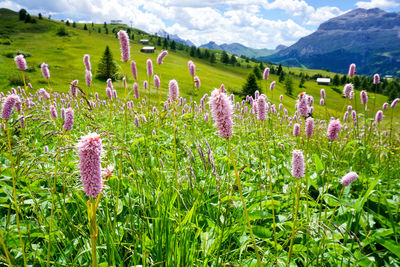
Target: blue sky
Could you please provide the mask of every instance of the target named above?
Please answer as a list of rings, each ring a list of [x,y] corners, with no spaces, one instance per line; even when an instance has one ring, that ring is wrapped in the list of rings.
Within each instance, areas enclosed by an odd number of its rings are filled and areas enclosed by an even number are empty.
[[[278,44],[291,45],[299,39],[315,31],[322,22],[356,8],[379,8],[392,12],[400,12],[400,0],[261,0],[147,0],[0,0],[0,6],[16,10],[24,8],[34,15],[40,12],[47,16],[51,14],[52,18],[61,20],[82,21],[103,23],[115,19],[119,19],[132,26],[152,33],[162,29],[172,34],[176,34],[184,39],[188,39],[198,45],[213,41],[219,44],[237,42],[253,48],[275,48]]]

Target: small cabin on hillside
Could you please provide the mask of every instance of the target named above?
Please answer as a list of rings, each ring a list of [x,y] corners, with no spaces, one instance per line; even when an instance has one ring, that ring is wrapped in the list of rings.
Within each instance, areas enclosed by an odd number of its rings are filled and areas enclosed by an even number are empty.
[[[329,78],[317,78],[316,82],[317,82],[318,85],[329,85],[331,81],[331,79]]]
[[[147,39],[140,39],[140,43],[144,44],[148,44],[149,42],[149,40]]]
[[[143,47],[140,51],[140,52],[145,53],[154,53],[155,51],[155,47],[151,46],[147,46]]]

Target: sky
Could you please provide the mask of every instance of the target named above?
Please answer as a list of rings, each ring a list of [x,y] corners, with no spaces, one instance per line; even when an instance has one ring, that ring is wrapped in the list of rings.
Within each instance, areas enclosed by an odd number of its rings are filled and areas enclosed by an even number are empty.
[[[23,7],[31,14],[36,14],[40,12],[46,17],[50,15],[53,19],[74,21],[81,22],[108,23],[112,20],[121,20],[126,24],[150,33],[155,33],[162,29],[171,34],[176,34],[183,39],[188,39],[198,46],[213,41],[219,44],[236,42],[254,48],[268,48],[272,49],[281,44],[289,46],[302,37],[306,36],[315,31],[322,22],[357,8],[380,8],[387,11],[394,12],[400,12],[400,0],[261,0],[0,0],[0,8],[7,8],[17,11]]]

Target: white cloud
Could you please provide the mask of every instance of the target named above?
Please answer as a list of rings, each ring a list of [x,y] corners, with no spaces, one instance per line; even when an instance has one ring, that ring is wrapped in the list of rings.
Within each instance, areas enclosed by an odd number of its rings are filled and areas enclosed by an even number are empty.
[[[279,9],[283,10],[288,14],[292,16],[301,18],[306,25],[318,25],[327,20],[331,18],[335,17],[344,13],[337,7],[326,6],[315,9],[314,7],[309,5],[306,1],[302,0],[276,0],[270,3],[268,2],[264,4],[264,8],[268,10],[271,9]]]
[[[280,44],[291,45],[300,38],[310,34],[315,26],[326,20],[342,13],[338,7],[325,7],[315,8],[311,6],[304,0],[256,0],[204,0],[200,1],[192,0],[60,0],[13,0],[3,0],[8,6],[13,5],[14,10],[23,7],[27,8],[28,12],[35,13],[49,14],[62,19],[71,18],[77,21],[93,21],[99,23],[115,19],[119,19],[132,26],[154,34],[160,29],[164,29],[171,34],[178,34],[181,38],[190,40],[198,45],[213,41],[220,43],[226,43],[237,42],[255,48],[273,48]],[[269,19],[265,16],[265,12],[274,9],[283,9],[288,15],[301,19],[301,25],[291,19],[275,20]]]
[[[400,0],[372,0],[370,1],[360,1],[356,3],[356,6],[360,8],[370,9],[371,8],[384,8],[382,9],[390,8],[394,8],[400,6]]]

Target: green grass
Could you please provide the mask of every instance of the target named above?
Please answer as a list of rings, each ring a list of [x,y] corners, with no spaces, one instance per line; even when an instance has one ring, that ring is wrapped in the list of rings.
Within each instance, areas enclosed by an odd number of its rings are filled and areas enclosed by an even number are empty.
[[[384,111],[386,122],[370,128],[374,114],[357,104],[360,118],[356,127],[352,119],[344,123],[337,140],[330,142],[326,135],[330,115],[343,116],[344,99],[331,87],[325,87],[327,110],[315,103],[314,117],[316,122],[313,137],[305,138],[303,122],[300,137],[292,137],[293,121],[271,113],[262,124],[253,113],[233,113],[233,134],[229,141],[232,148],[232,158],[226,140],[218,136],[208,104],[199,112],[190,96],[200,104],[199,98],[224,82],[230,92],[239,90],[249,70],[245,68],[231,67],[194,60],[203,86],[195,95],[186,65],[189,58],[182,52],[170,52],[163,64],[155,69],[162,79],[163,95],[160,104],[154,86],[150,91],[142,89],[146,59],[150,56],[154,63],[156,55],[138,54],[139,44],[132,43],[132,55],[139,67],[141,99],[134,99],[130,88],[127,100],[134,104],[127,110],[120,109],[125,102],[121,81],[113,83],[118,91],[118,98],[111,101],[105,97],[105,82],[95,80],[93,89],[100,93],[101,102],[89,96],[97,106],[90,111],[80,93],[75,101],[55,93],[49,100],[33,95],[34,106],[14,112],[9,120],[1,120],[0,135],[0,263],[24,267],[24,256],[28,266],[90,266],[95,256],[101,266],[256,266],[256,251],[250,232],[251,227],[262,265],[297,266],[399,266],[400,199],[398,178],[400,149],[398,124],[391,129],[391,113],[395,111],[394,122],[398,122],[398,108]],[[47,83],[41,76],[39,64],[44,61],[50,65],[51,85],[56,92],[67,92],[71,81],[78,78],[83,89],[91,92],[84,84],[83,54],[90,53],[94,68],[107,44],[114,51],[115,60],[119,62],[119,42],[115,37],[69,28],[69,37],[56,37],[56,30],[60,23],[44,21],[27,25],[15,20],[15,14],[10,17],[1,9],[1,38],[10,38],[12,45],[1,45],[0,70],[2,89],[8,92],[7,75],[17,73],[14,60],[3,55],[7,52],[21,50],[30,55],[26,60],[36,71],[28,72],[34,89],[29,91],[34,95],[40,87],[47,88]],[[88,198],[83,191],[76,144],[80,137],[96,131],[101,137],[103,149],[101,167],[113,166],[115,170],[105,179],[95,216],[97,226],[91,225],[89,230]],[[177,79],[186,104],[176,106],[176,123],[172,111],[173,106],[166,101],[167,83],[172,78]],[[305,176],[298,180],[292,177],[291,152],[296,149],[302,150],[305,158]],[[72,131],[64,131],[61,110],[70,104],[75,113]],[[303,91],[314,96],[315,102],[319,101],[320,86],[307,81],[304,89],[296,88],[299,80],[295,80],[295,95]],[[279,95],[284,92],[283,85],[278,83],[274,92],[264,91],[273,103],[279,106]],[[339,180],[352,170],[358,174],[358,179],[344,189]],[[296,98],[284,95],[282,103],[292,117]],[[49,108],[55,101],[58,118],[51,118]],[[260,82],[264,88],[279,77],[271,75],[269,80]],[[276,228],[276,242],[273,234],[274,220]],[[378,96],[379,106],[386,99]],[[129,87],[134,82],[128,73]],[[128,65],[121,68],[129,73]],[[233,166],[233,159],[237,167],[237,173]],[[145,104],[144,95],[150,99]]]
[[[51,77],[50,82],[54,91],[65,92],[69,91],[69,83],[76,79],[80,80],[80,85],[84,88],[84,73],[83,54],[91,54],[92,71],[94,75],[106,45],[110,46],[115,61],[119,63],[121,78],[123,73],[130,74],[130,67],[126,64],[121,64],[119,41],[112,32],[113,27],[118,27],[118,25],[108,25],[110,33],[105,35],[103,25],[95,25],[93,31],[90,24],[86,24],[91,32],[83,30],[83,24],[77,24],[77,28],[67,27],[64,23],[46,19],[38,20],[36,24],[26,24],[18,20],[17,13],[1,8],[0,29],[3,39],[11,40],[11,45],[0,45],[0,90],[7,91],[12,87],[9,83],[8,77],[19,75],[13,59],[5,56],[10,53],[14,54],[18,51],[30,54],[26,59],[29,69],[33,71],[27,74],[31,83],[35,89],[47,86],[47,82],[42,76],[40,69],[40,64],[45,61],[49,65]],[[140,38],[148,37],[142,31],[134,30],[135,36],[135,41],[131,41],[131,59],[135,60],[138,66],[139,88],[143,88],[143,81],[147,79],[145,62],[148,58],[152,59],[155,73],[161,77],[162,96],[167,97],[169,79],[177,79],[182,96],[191,96],[198,101],[205,93],[209,93],[214,88],[218,88],[223,83],[230,92],[240,92],[247,76],[250,71],[242,61],[242,67],[234,67],[220,63],[212,64],[207,61],[188,57],[187,51],[170,51],[164,63],[160,67],[156,63],[157,54],[163,50],[158,46],[155,54],[145,54],[139,52],[143,45],[137,43]],[[298,88],[299,80],[295,79],[292,99],[285,95],[282,103],[287,104],[301,92],[305,91],[314,97],[315,102],[319,102],[320,88],[325,88],[327,93],[326,106],[330,115],[334,115],[344,106],[344,98],[333,90],[334,86],[318,86],[315,81],[307,81],[304,88]],[[195,92],[192,91],[192,82],[187,67],[187,60],[193,60],[197,67],[196,75],[201,78],[201,88]],[[311,75],[319,73],[323,75],[332,77],[334,73],[324,71],[283,67],[286,72],[292,71],[297,74],[301,72]],[[279,83],[277,75],[270,75],[268,85],[273,80],[277,81],[274,97],[276,99],[285,92],[283,83]],[[105,95],[106,82],[94,79],[93,86],[100,95]],[[70,36],[60,37],[56,35],[57,29],[62,26],[66,27]],[[380,108],[387,98],[382,95],[377,95],[376,106]],[[123,90],[121,81],[115,81],[114,86],[120,94]],[[263,92],[270,95],[266,82],[262,81]],[[325,109],[315,105],[316,112],[325,113]],[[285,106],[290,112],[294,112],[294,107],[290,105]],[[132,81],[129,74],[128,79],[130,90],[132,87]],[[102,33],[97,33],[97,27],[102,27]],[[394,118],[399,119],[400,115],[397,111]],[[370,93],[370,110],[373,97]],[[359,91],[356,96],[359,100]],[[362,111],[361,107],[356,111]],[[159,93],[153,92],[155,96]],[[249,65],[254,66],[254,62]]]

